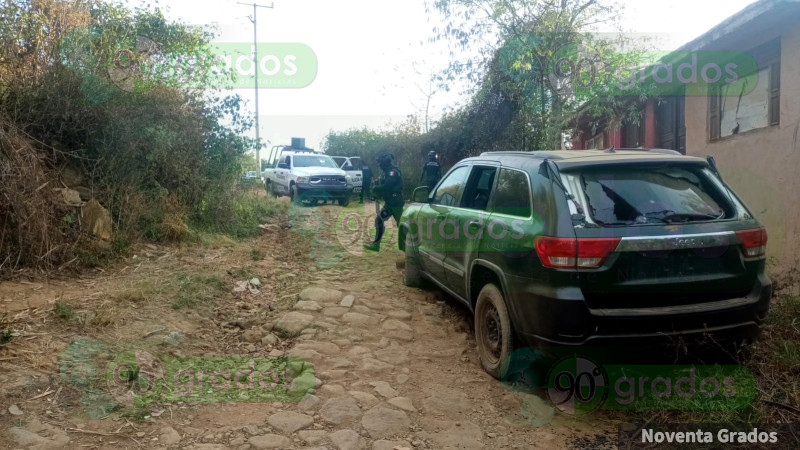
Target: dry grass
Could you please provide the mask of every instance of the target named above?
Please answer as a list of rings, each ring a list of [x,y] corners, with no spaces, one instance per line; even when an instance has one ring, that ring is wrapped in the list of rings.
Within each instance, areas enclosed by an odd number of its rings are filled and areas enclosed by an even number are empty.
[[[0,272],[9,272],[22,267],[31,267],[41,269],[52,269],[71,260],[80,241],[77,231],[77,216],[74,209],[64,206],[55,188],[62,188],[53,169],[58,152],[34,141],[15,126],[7,117],[0,115]]]

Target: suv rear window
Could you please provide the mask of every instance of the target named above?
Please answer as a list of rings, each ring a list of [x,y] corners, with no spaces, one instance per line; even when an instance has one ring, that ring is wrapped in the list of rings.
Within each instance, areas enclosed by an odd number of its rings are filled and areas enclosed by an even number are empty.
[[[681,223],[721,219],[727,216],[730,209],[719,191],[712,183],[709,177],[712,176],[706,169],[669,166],[653,168],[644,167],[630,168],[617,167],[585,170],[579,173],[569,173],[567,177],[579,177],[571,179],[569,184],[574,186],[576,181],[583,189],[588,206],[588,213],[597,225],[609,226]]]

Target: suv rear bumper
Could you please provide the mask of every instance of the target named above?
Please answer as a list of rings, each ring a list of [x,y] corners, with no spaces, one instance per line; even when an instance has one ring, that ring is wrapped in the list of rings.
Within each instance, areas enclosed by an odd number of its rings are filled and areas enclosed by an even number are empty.
[[[710,337],[722,341],[756,337],[767,314],[772,291],[771,282],[762,274],[752,290],[744,297],[712,302],[659,308],[590,309],[583,299],[544,297],[532,294],[521,294],[512,308],[517,313],[515,323],[520,338],[529,345],[545,342],[563,345],[630,343],[641,344],[673,341],[678,338],[689,340],[700,340]],[[542,320],[542,312],[546,312],[546,321]],[[642,302],[646,302],[645,294]]]

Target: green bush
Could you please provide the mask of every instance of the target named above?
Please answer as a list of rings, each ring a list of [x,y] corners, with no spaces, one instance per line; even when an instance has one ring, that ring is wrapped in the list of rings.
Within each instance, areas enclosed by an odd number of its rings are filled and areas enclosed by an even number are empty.
[[[247,191],[233,191],[215,190],[209,192],[193,215],[191,224],[200,231],[220,233],[237,238],[244,238],[259,235],[262,230],[257,226],[269,222],[286,210],[286,204],[274,198],[263,195],[259,192]]]

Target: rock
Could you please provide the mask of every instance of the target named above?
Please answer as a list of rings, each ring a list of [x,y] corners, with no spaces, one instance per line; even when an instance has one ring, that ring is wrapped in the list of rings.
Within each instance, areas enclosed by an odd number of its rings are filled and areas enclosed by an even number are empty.
[[[275,324],[275,329],[293,335],[295,335],[311,324],[314,319],[311,315],[294,311],[284,314]]]
[[[299,301],[294,305],[294,309],[300,311],[318,311],[323,308],[315,301]]]
[[[335,358],[330,358],[328,361],[330,365],[333,369],[344,369],[353,367],[353,362],[345,358],[339,357]]]
[[[12,415],[16,416],[20,416],[24,414],[22,410],[15,404],[13,404],[8,408],[8,412]]]
[[[377,372],[394,369],[393,365],[389,364],[373,358],[364,358],[362,362],[361,370],[369,372]]]
[[[384,321],[382,325],[382,329],[392,331],[397,331],[395,330],[404,331],[412,331],[412,328],[407,324],[396,319],[389,319]]]
[[[375,351],[375,357],[380,360],[395,365],[406,365],[409,361],[408,350],[399,346],[391,346],[386,348]]]
[[[479,426],[471,422],[458,422],[453,426],[446,430],[436,433],[420,433],[421,437],[432,440],[442,447],[448,448],[471,449],[479,449],[483,447],[482,439],[483,434]]]
[[[339,430],[330,434],[331,441],[341,450],[354,450],[364,448],[364,443],[360,435],[352,429],[345,429],[343,430]]]
[[[342,297],[342,293],[337,290],[315,287],[311,287],[303,290],[299,295],[301,300],[324,302],[338,302]]]
[[[467,412],[472,409],[472,404],[462,392],[438,384],[432,386],[427,389],[429,396],[423,400],[423,408],[427,411],[450,415],[455,414],[459,414]]]
[[[372,450],[399,450],[401,449],[410,450],[411,446],[410,442],[404,441],[375,440],[372,446]]]
[[[74,190],[67,188],[55,188],[54,191],[59,192],[65,205],[70,206],[82,206],[84,203],[82,199],[79,191]]]
[[[364,314],[368,315],[372,313],[372,312],[368,307],[361,305],[357,305],[352,308],[353,311]]]
[[[248,282],[246,281],[239,281],[235,283],[237,284],[236,285],[232,290],[233,293],[242,293],[248,290]]]
[[[337,425],[341,425],[355,420],[361,416],[361,411],[355,400],[351,397],[340,397],[330,399],[324,404],[320,411],[320,416],[327,422]]]
[[[245,331],[242,336],[242,340],[246,342],[252,343],[256,343],[261,342],[263,335],[260,329],[253,328]]]
[[[180,442],[181,438],[180,434],[173,428],[169,426],[167,426],[160,429],[159,442],[165,445],[174,445]]]
[[[251,436],[257,435],[262,432],[261,431],[258,427],[259,426],[252,424],[250,424],[243,427],[242,426],[242,430],[246,433]]]
[[[275,335],[270,333],[262,338],[261,341],[262,345],[273,345],[280,341],[279,340]]]
[[[265,434],[267,435],[254,436],[249,438],[248,443],[257,449],[287,448],[291,447],[292,443],[290,439],[286,437],[275,434]]]
[[[404,374],[399,374],[396,376],[396,380],[397,384],[404,384],[409,381],[409,376]]]
[[[347,308],[337,306],[332,307],[327,307],[322,310],[322,315],[326,317],[339,318],[349,311]]]
[[[374,389],[377,393],[386,398],[392,398],[396,397],[400,394],[390,386],[389,383],[382,381],[375,381],[368,383],[375,388]]]
[[[405,412],[387,408],[379,404],[367,411],[362,418],[361,423],[372,438],[378,439],[403,433],[407,433],[411,422]]]
[[[358,391],[349,391],[348,394],[352,396],[355,400],[363,406],[363,407],[370,408],[374,406],[380,402],[378,398],[373,395],[369,393]]]
[[[349,312],[342,315],[342,320],[349,323],[357,325],[373,325],[378,323],[378,319],[361,313]]]
[[[347,353],[348,356],[356,357],[366,355],[370,355],[371,351],[368,347],[364,346],[357,345],[357,346],[352,347]]]
[[[310,342],[306,343],[302,343],[295,346],[296,349],[307,349],[312,350],[321,354],[328,355],[337,355],[340,351],[338,346],[330,342]]]
[[[305,414],[289,411],[283,411],[271,415],[267,420],[272,427],[286,434],[291,434],[301,429],[307,428],[313,424],[313,418]]]
[[[388,400],[387,402],[403,410],[411,412],[415,412],[416,410],[410,398],[404,397],[396,397]]]
[[[313,395],[309,395],[298,403],[298,407],[302,410],[305,411],[316,409],[320,401],[319,397]]]
[[[280,357],[284,356],[284,352],[280,350],[277,349],[273,349],[268,355],[268,356],[273,357]]]
[[[389,311],[387,314],[392,318],[402,320],[410,320],[412,317],[411,313],[407,312],[408,311],[396,310],[392,310],[394,311]]]
[[[325,384],[320,388],[320,392],[326,396],[331,397],[343,397],[345,394],[345,389],[341,385],[329,384]]]
[[[30,449],[39,450],[63,448],[69,445],[70,439],[66,432],[54,426],[47,424],[42,424],[38,419],[34,418],[22,428],[11,426],[9,430],[14,441],[19,445]],[[43,432],[45,437],[37,433]]]
[[[103,240],[111,240],[113,229],[111,216],[109,211],[102,206],[94,199],[92,199],[81,208],[81,223],[85,226],[87,231],[93,235]]]
[[[342,300],[339,305],[346,308],[348,308],[352,307],[355,300],[355,297],[352,295],[346,295]]]
[[[259,278],[253,277],[255,278],[253,278],[249,280],[249,284],[256,288],[262,286],[262,284]]]
[[[196,443],[183,448],[186,450],[228,450],[227,446],[219,444],[207,443]]]
[[[323,430],[302,430],[298,432],[299,437],[307,444],[318,444],[325,441],[327,437],[327,432]]]

